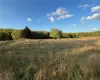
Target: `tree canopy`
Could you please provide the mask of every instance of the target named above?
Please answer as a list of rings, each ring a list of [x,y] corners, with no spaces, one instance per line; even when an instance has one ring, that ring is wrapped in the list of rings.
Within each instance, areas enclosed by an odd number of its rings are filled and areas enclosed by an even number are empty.
[[[71,33],[72,32],[68,33],[66,31],[66,33],[61,31],[61,30],[54,28],[52,28],[50,32],[46,31],[32,31],[26,26],[23,30],[19,30],[9,29],[0,29],[0,40],[14,40],[22,38],[35,39],[47,39],[54,38],[52,39],[66,38],[73,38],[88,37],[100,37],[100,31],[87,32],[83,32]]]
[[[27,38],[31,39],[32,38],[32,34],[30,29],[26,26],[25,29],[22,30],[22,34],[21,32],[23,38]]]
[[[55,38],[61,38],[62,32],[61,30],[54,28],[52,28],[50,32],[50,37]]]

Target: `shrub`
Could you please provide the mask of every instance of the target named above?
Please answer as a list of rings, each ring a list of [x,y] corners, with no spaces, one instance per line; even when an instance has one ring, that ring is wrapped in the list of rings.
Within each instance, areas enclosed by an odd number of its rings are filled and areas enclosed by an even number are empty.
[[[0,32],[0,40],[12,40],[11,32]]]
[[[48,39],[49,37],[49,32],[45,31],[32,31],[32,35],[34,39]]]
[[[21,30],[14,30],[11,34],[13,39],[16,40],[22,38]]]
[[[0,32],[0,40],[5,40],[6,35],[5,32]]]
[[[11,32],[6,32],[6,40],[12,40]]]

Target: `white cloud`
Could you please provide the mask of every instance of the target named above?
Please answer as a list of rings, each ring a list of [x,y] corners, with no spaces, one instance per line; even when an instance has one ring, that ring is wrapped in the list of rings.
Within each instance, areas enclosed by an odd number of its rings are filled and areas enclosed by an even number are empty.
[[[86,24],[85,20],[84,22],[85,18],[86,17],[82,17],[80,22],[82,23],[80,24]]]
[[[65,10],[65,8],[57,8],[55,12],[52,12],[46,15],[49,17],[52,17],[56,19],[54,20],[57,20],[69,18],[73,17],[73,15],[69,14],[68,11]]]
[[[85,20],[100,20],[100,13],[96,13],[91,16],[86,17],[82,17],[80,22],[83,24],[86,24]]]
[[[100,13],[96,13],[91,16],[86,17],[85,19],[87,20],[91,20],[95,19],[96,20],[100,20]]]
[[[91,8],[91,12],[100,12],[100,6],[96,6]]]
[[[30,18],[27,19],[28,22],[32,22],[32,19]]]
[[[49,18],[51,22],[52,24],[54,22],[54,18],[52,17]]]
[[[55,10],[57,11],[50,13],[52,14],[46,14],[49,16],[60,15],[64,15],[68,13],[69,12],[64,9],[66,8],[59,8],[57,9]]]
[[[96,6],[91,8],[91,12],[99,12],[99,13],[94,13],[92,16],[82,17],[80,22],[83,23],[87,23],[83,21],[86,20],[100,20],[100,11],[100,6]]]
[[[85,17],[83,17],[82,16],[81,21],[84,21]]]
[[[99,29],[98,28],[94,28],[91,30],[95,31]]]
[[[67,28],[75,28],[77,24],[69,24],[69,27]]]
[[[62,19],[69,18],[73,17],[73,15],[67,14],[65,15],[64,15],[57,17],[58,20]]]
[[[82,8],[85,9],[91,6],[89,4],[85,4],[83,5],[79,5],[78,8]]]

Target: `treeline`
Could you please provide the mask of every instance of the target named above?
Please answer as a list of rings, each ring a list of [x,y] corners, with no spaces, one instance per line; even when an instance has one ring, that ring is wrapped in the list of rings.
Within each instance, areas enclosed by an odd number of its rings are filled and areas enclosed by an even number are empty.
[[[50,39],[54,38],[52,39],[63,38],[74,38],[89,37],[100,37],[100,31],[90,32],[86,32],[72,33],[64,33],[60,30],[55,28],[51,29],[51,31],[50,32],[46,31],[31,31],[28,27],[24,27],[26,28],[21,30],[7,29],[0,29],[0,40],[15,40],[23,38],[34,39]]]
[[[88,37],[100,37],[100,31],[96,31],[94,32],[85,32],[73,33],[63,33],[63,38],[75,38]]]
[[[49,39],[50,37],[49,38],[50,33],[47,31],[31,31],[26,25],[25,29],[20,30],[8,29],[0,29],[0,38],[1,42],[3,40],[15,40],[23,38],[32,39]]]

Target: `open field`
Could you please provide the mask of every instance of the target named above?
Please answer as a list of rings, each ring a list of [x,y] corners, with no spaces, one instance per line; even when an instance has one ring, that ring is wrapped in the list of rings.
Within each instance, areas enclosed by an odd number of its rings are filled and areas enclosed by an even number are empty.
[[[1,41],[0,44],[0,80],[100,80],[100,39],[98,38],[84,38],[82,39],[67,39],[49,40],[30,40],[24,39],[26,40],[10,41]]]

